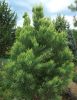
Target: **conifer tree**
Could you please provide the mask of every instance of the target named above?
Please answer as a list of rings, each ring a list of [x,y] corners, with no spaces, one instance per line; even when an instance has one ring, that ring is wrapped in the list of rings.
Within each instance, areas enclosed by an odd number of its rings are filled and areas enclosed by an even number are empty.
[[[13,43],[15,38],[15,30],[16,20],[16,16],[15,12],[12,12],[12,11],[9,7],[7,3],[6,4],[5,0],[1,1],[0,2],[0,56],[3,55],[5,55],[8,50],[9,50],[10,46],[12,46]]]
[[[74,4],[71,4],[68,8],[73,12],[77,12],[77,0],[74,0]],[[75,15],[74,17],[74,25],[76,28],[77,24],[77,19]]]
[[[55,28],[58,32],[65,31],[66,31],[67,27],[67,21],[66,21],[64,16],[58,15],[55,22],[54,21]]]
[[[56,31],[60,32],[65,31],[67,33],[68,43],[69,41],[68,45],[69,47],[72,51],[75,57],[77,56],[76,43],[75,38],[76,38],[76,34],[75,36],[74,38],[74,34],[75,34],[77,33],[76,32],[71,30],[70,27],[69,23],[66,21],[64,15],[63,18],[60,14],[59,17],[58,15],[55,22],[54,20],[54,24]],[[73,34],[73,32],[74,32],[74,33]]]
[[[77,18],[76,14],[77,10],[77,0],[74,0],[74,4],[71,4],[68,8],[73,12],[75,12],[74,21],[74,27],[77,27]],[[74,30],[70,31],[72,35],[74,38],[73,37],[74,43],[73,41],[74,44],[73,45],[74,49],[73,49],[75,57],[77,58],[77,37],[76,39],[77,35],[76,37],[77,33],[77,30],[73,29]]]
[[[13,46],[11,52],[11,57],[7,65],[5,66],[6,76],[4,80],[6,80],[6,89],[8,86],[8,90],[12,91],[12,93],[10,92],[12,95],[8,97],[12,99],[16,98],[19,100],[60,100],[61,98],[60,96],[65,89],[66,88],[67,88],[69,82],[71,81],[73,73],[73,62],[72,64],[73,57],[72,52],[69,50],[68,45],[67,34],[64,32],[59,33],[58,31],[57,33],[53,24],[50,19],[43,16],[41,15],[45,15],[43,13],[43,8],[42,8],[39,6],[33,8],[33,21],[34,25],[33,28],[30,24],[30,20],[28,14],[25,14],[24,18],[24,22],[23,27],[20,32],[19,36]],[[4,91],[7,93],[6,91],[7,89]],[[39,27],[37,26],[38,24],[39,26]]]

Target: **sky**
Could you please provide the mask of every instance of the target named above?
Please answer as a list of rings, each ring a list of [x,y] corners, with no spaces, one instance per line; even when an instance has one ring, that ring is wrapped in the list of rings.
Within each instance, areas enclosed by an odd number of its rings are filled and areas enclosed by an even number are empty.
[[[73,0],[5,0],[7,3],[8,1],[8,3],[12,10],[16,12],[18,17],[17,18],[17,26],[22,26],[23,24],[23,20],[22,15],[23,17],[24,12],[28,12],[29,15],[32,22],[32,8],[35,4],[36,5],[42,4],[44,8],[44,12],[45,16],[47,16],[51,18],[52,20],[56,18],[58,14],[64,15],[66,19],[70,24],[71,28],[73,28],[73,17],[75,14],[75,12],[71,12],[68,8],[69,5],[75,1]]]

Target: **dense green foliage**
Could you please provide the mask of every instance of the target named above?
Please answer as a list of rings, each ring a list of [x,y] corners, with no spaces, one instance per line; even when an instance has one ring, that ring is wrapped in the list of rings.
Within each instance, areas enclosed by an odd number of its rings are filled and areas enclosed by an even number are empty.
[[[3,72],[3,68],[7,62],[8,61],[7,58],[0,58],[0,100],[3,95],[4,91],[3,89],[5,88],[3,83],[4,83],[3,77],[5,76],[5,72]]]
[[[5,55],[5,53],[9,50],[10,46],[12,46],[13,43],[15,38],[15,30],[16,18],[16,14],[13,12],[11,10],[8,6],[8,4],[3,0],[4,1],[0,1],[0,57],[1,55]]]
[[[77,38],[76,34],[76,30],[71,30],[70,27],[69,23],[66,21],[64,15],[63,18],[60,14],[59,17],[58,15],[55,22],[54,20],[54,24],[56,31],[60,32],[65,31],[67,34],[68,41],[68,45],[70,49],[73,53],[75,57],[77,56],[77,52],[76,48],[77,50],[76,43],[76,36]]]
[[[67,33],[62,31],[62,32],[57,32],[53,24],[49,18],[44,17],[43,11],[43,7],[42,6],[38,6],[33,8],[33,22],[34,26],[33,27],[30,25],[30,21],[29,17],[27,13],[24,14],[24,20],[23,27],[18,29],[17,34],[18,34],[15,42],[11,50],[11,57],[8,63],[5,67],[3,72],[6,71],[3,78],[4,82],[3,81],[4,87],[4,92],[3,96],[5,97],[5,100],[13,100],[13,98],[16,98],[18,100],[41,100],[60,100],[60,96],[65,89],[68,85],[68,84],[71,80],[73,75],[73,62],[72,64],[73,57],[72,53],[69,48],[68,45]]]
[[[64,15],[63,17],[60,15],[58,15],[55,22],[54,21],[55,29],[59,32],[66,31],[67,27],[67,20],[66,22]]]
[[[21,27],[17,27],[16,29],[15,36],[16,39],[19,37],[21,29],[23,29]]]
[[[40,19],[44,17],[43,10],[43,8],[40,4],[40,7],[37,7],[35,10],[35,6],[32,10],[33,12],[33,24],[37,31],[38,31],[41,23]],[[39,12],[40,12],[40,13],[39,14]]]
[[[68,8],[73,12],[75,12],[74,21],[74,26],[77,27],[77,19],[76,15],[77,9],[77,0],[74,0],[74,4],[71,4]],[[76,47],[75,48],[75,59],[77,59],[77,30],[73,29],[72,31],[74,38]],[[76,61],[77,63],[77,60]]]

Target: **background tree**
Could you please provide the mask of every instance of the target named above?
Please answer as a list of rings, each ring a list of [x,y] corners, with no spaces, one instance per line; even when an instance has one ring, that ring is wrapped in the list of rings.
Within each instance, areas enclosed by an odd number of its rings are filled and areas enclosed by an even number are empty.
[[[54,23],[55,27],[55,29],[59,32],[66,31],[67,27],[67,21],[66,21],[64,16],[58,15]]]
[[[5,0],[1,1],[0,2],[0,57],[1,55],[5,55],[5,53],[9,50],[10,46],[12,46],[13,43],[15,38],[15,30],[16,20],[16,16],[15,12],[12,12],[10,8],[9,9],[7,2],[6,4]]]
[[[33,11],[33,19],[34,27],[30,26],[30,21],[26,19],[29,19],[29,16],[26,14],[24,17],[24,23],[19,36],[15,42],[12,48],[11,53],[11,58],[6,66],[5,65],[6,77],[4,77],[4,79],[6,82],[6,87],[5,92],[7,96],[7,89],[8,91],[10,90],[9,100],[12,100],[14,97],[21,100],[23,99],[28,100],[52,100],[60,100],[61,97],[60,96],[62,92],[63,92],[68,85],[68,83],[72,80],[73,70],[73,62],[72,64],[73,57],[72,52],[69,50],[68,45],[67,35],[66,32],[60,32],[60,33],[56,31],[54,26],[50,19],[43,16],[41,18],[41,15],[43,15],[43,7],[38,6],[36,7],[32,8],[36,10]],[[39,23],[40,21],[40,23],[39,27],[36,25]],[[38,23],[38,19],[39,17],[39,21]],[[36,21],[34,20],[35,18],[36,20]],[[5,99],[8,100],[8,98]]]
[[[77,19],[76,15],[77,9],[77,0],[74,0],[74,4],[71,4],[68,8],[73,12],[75,12],[74,21],[74,26],[77,27]],[[77,30],[74,29],[71,31],[74,37],[75,43],[76,44],[75,51],[75,55],[77,58]]]
[[[55,27],[56,31],[60,32],[65,31],[67,35],[68,41],[69,45],[68,43],[70,49],[71,49],[74,55],[76,56],[77,55],[76,44],[75,38],[71,29],[70,30],[70,25],[69,24],[66,20],[64,16],[58,15],[60,16],[57,16],[56,20],[53,22]]]
[[[77,12],[77,0],[74,0],[74,4],[71,4],[68,8],[73,12]],[[74,18],[74,26],[77,26],[77,19],[75,15]]]

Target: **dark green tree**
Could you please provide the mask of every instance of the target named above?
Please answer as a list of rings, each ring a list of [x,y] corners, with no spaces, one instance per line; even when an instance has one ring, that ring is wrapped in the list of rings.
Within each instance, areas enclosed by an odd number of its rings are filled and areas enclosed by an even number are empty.
[[[67,20],[66,22],[64,15],[63,17],[60,15],[58,15],[54,23],[55,27],[55,29],[59,32],[66,31],[67,27]]]
[[[68,8],[73,12],[75,12],[74,21],[74,26],[77,27],[77,20],[76,16],[77,8],[77,0],[74,0],[74,4],[71,4]],[[74,29],[70,32],[72,32],[74,39],[74,44],[73,44],[75,48],[74,50],[75,54],[74,52],[76,59],[77,57],[77,37],[76,39],[77,35],[76,37],[77,31],[77,30]]]
[[[76,32],[74,33],[75,32],[70,29],[70,26],[69,23],[66,21],[64,16],[63,17],[61,15],[57,16],[56,20],[52,22],[53,22],[56,30],[56,31],[58,31],[58,32],[66,31],[69,44],[68,44],[70,49],[72,50],[73,53],[76,56],[77,55],[77,50],[76,50],[76,41],[75,41],[75,38],[74,35]],[[74,33],[74,34],[73,34]]]
[[[7,96],[7,90],[10,91],[10,94],[13,94],[8,96],[9,98],[9,100],[16,98],[19,100],[24,100],[22,99],[29,100],[60,100],[61,98],[60,96],[63,91],[67,88],[69,82],[71,81],[73,73],[73,62],[72,64],[73,57],[72,53],[69,49],[68,47],[67,36],[66,32],[60,32],[60,33],[56,31],[54,26],[50,19],[43,16],[41,18],[40,14],[43,15],[43,8],[42,8],[39,6],[32,8],[35,9],[33,13],[33,23],[35,23],[33,27],[30,25],[29,16],[26,14],[24,17],[24,23],[20,33],[17,39],[12,48],[11,53],[11,58],[8,63],[5,67],[6,77],[5,75],[4,80],[6,80],[6,88],[4,92],[5,92]],[[39,23],[38,21],[38,17],[40,22],[40,24],[38,28],[37,24]],[[5,99],[8,100],[8,98]]]
[[[74,0],[74,4],[71,4],[68,8],[73,12],[77,12],[77,0]],[[77,19],[75,15],[74,17],[74,25],[76,28],[77,24]]]
[[[5,1],[5,0],[1,1],[0,2],[0,56],[3,55],[5,55],[8,50],[9,50],[10,46],[12,46],[13,43],[15,38],[15,30],[16,20],[16,16],[15,12],[12,12],[8,5]]]

